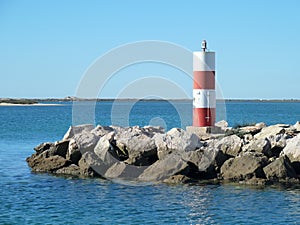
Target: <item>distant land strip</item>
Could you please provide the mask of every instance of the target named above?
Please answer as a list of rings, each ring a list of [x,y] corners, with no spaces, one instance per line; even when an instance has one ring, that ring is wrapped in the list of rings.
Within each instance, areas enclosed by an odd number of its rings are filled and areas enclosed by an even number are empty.
[[[145,101],[143,102],[152,101],[192,101],[192,99],[162,99],[148,98],[144,99],[128,98],[122,98],[118,99],[112,98],[81,98],[71,97],[67,97],[65,98],[31,98],[33,99],[27,98],[0,98],[0,103],[19,104],[33,104],[49,102],[66,102],[87,101],[107,102],[114,101]],[[217,102],[300,102],[300,99],[217,99]]]
[[[28,105],[35,104],[39,103],[39,102],[33,99],[16,99],[8,98],[10,99],[5,98],[1,98],[0,101],[0,105],[1,103],[14,104],[21,104]]]

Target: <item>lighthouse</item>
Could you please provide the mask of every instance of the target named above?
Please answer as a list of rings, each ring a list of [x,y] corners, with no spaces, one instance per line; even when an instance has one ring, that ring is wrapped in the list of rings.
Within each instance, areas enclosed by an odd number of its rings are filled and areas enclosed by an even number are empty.
[[[193,127],[212,127],[215,125],[216,115],[216,102],[215,79],[215,52],[207,50],[207,43],[204,39],[201,46],[202,51],[193,52],[193,106]]]

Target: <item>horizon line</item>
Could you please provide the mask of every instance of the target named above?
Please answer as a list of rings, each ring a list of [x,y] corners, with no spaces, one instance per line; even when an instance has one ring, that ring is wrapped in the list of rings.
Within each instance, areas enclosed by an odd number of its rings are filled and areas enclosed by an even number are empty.
[[[85,98],[73,97],[67,96],[69,97],[61,98],[46,97],[44,98],[0,98],[0,102],[7,101],[35,101],[39,102],[54,101],[70,102],[77,101],[113,101],[117,100],[122,101],[191,101],[194,99],[190,98],[168,98],[164,99],[160,98],[142,98],[144,99],[136,98]],[[235,102],[247,101],[252,102],[300,102],[300,99],[292,99],[294,98],[286,99],[260,99],[258,98],[254,99],[250,99],[244,98],[246,99],[236,98],[227,98],[223,99],[216,99],[216,101]]]

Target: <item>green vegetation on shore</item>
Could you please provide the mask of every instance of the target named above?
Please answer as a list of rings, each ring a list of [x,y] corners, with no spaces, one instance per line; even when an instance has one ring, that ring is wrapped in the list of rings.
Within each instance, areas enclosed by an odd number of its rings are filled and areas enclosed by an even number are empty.
[[[0,98],[0,103],[16,104],[34,104],[38,103],[38,101],[31,99],[18,99],[6,98],[2,98],[1,100]]]

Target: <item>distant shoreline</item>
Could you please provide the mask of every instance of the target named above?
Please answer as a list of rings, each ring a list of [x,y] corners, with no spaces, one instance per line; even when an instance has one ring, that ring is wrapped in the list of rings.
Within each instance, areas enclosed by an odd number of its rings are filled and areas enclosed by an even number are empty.
[[[225,99],[226,102],[300,102],[300,99]]]
[[[13,103],[9,103],[2,102],[0,103],[0,107],[3,106],[59,106],[62,104],[47,104],[41,103],[25,104]]]
[[[99,99],[91,98],[83,99],[85,98],[66,97],[68,98],[36,98],[32,99],[26,98],[0,98],[0,105],[3,106],[11,106],[24,105],[31,106],[29,105],[35,106],[40,105],[44,106],[55,105],[60,105],[58,104],[45,104],[47,101],[47,103],[52,102],[67,102],[88,101],[106,102],[117,101],[135,101],[133,102],[140,101],[144,102],[159,101],[185,101],[189,102],[193,100],[191,99],[146,99],[124,98],[120,99],[108,98]],[[223,99],[217,99],[217,102],[268,102],[272,103],[272,102],[276,103],[281,102],[300,102],[300,99]]]

